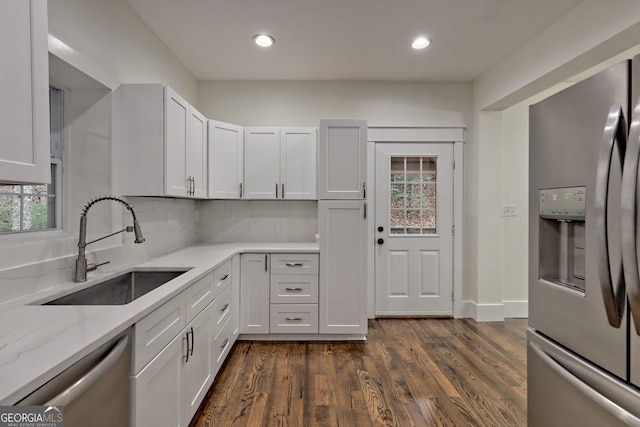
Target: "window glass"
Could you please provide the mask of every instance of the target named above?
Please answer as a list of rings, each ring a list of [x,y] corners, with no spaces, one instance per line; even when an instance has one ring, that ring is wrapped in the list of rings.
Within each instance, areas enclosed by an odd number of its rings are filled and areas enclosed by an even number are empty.
[[[400,235],[421,235],[437,233],[437,217],[436,212],[437,190],[437,157],[430,157],[390,157],[390,226],[391,234]]]
[[[0,183],[0,233],[9,233],[53,229],[60,227],[60,220],[59,215],[61,202],[59,196],[61,185],[61,165],[63,132],[62,90],[50,88],[51,159],[51,184],[20,185]]]

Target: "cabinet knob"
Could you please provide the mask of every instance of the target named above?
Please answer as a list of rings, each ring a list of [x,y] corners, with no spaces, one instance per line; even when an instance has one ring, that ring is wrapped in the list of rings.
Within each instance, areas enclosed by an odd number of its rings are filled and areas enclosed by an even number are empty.
[[[377,243],[380,245],[384,244],[384,239],[380,238],[378,240],[377,238]]]

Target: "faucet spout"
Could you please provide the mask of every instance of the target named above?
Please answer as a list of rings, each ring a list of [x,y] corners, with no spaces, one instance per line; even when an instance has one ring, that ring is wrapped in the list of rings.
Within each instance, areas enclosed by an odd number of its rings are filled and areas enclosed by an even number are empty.
[[[90,244],[98,241],[126,231],[135,233],[135,243],[139,244],[145,241],[138,221],[132,206],[125,201],[119,198],[111,196],[104,196],[93,199],[85,205],[80,218],[80,224],[78,244],[78,255],[76,261],[75,282],[83,282],[87,280],[87,270],[86,247]],[[86,239],[87,223],[87,215],[90,208],[97,202],[108,200],[119,202],[124,205],[131,213],[133,221],[133,227],[126,227],[125,229],[109,234],[87,243]]]

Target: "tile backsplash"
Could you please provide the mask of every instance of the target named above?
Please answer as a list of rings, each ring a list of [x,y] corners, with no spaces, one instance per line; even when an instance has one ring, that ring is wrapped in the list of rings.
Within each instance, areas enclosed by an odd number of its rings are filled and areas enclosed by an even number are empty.
[[[200,213],[200,240],[204,242],[220,243],[239,242],[314,242],[318,224],[317,217],[317,201],[307,201],[219,200],[201,202]]]
[[[126,265],[138,262],[150,257],[154,257],[198,243],[197,201],[182,199],[129,197],[127,201],[133,206],[145,237],[145,243],[135,245],[133,233],[119,234],[87,247],[87,258],[89,262],[111,262],[100,271],[118,270]],[[56,285],[72,280],[74,272],[77,253],[77,232],[56,231],[55,232],[32,233],[28,236],[1,236],[10,244],[0,249],[0,306],[50,289]],[[131,216],[128,211],[122,208],[121,213],[124,226],[131,224]],[[91,229],[91,210],[87,226]]]

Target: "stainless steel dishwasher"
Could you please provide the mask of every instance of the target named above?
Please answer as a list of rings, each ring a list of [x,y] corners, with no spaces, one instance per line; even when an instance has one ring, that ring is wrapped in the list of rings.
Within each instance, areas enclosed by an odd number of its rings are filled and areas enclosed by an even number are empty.
[[[16,404],[22,406],[44,405],[49,406],[64,406],[64,427],[121,427],[130,425],[130,389],[131,359],[130,328],[125,333],[105,344],[67,369]]]

